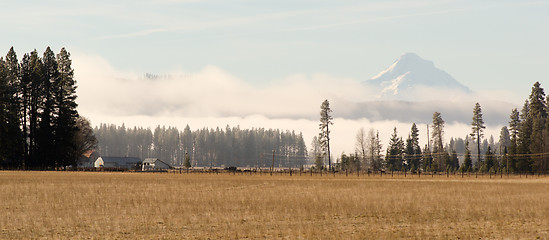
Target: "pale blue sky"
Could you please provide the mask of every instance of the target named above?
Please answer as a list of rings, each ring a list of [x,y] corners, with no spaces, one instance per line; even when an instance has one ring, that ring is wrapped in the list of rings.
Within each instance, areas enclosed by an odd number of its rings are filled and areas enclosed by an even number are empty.
[[[41,1],[43,0],[0,1],[0,54],[4,55],[12,45],[20,56],[36,48],[41,54],[48,45],[56,52],[64,46],[72,53],[78,82],[79,112],[97,124],[102,122],[143,126],[170,125],[182,128],[188,123],[194,128],[233,125],[290,129],[304,132],[307,144],[318,131],[318,106],[326,97],[332,100],[336,123],[333,128],[334,152],[353,151],[355,133],[360,127],[379,129],[384,139],[388,138],[394,126],[399,126],[399,132],[405,134],[411,123],[401,123],[391,120],[372,122],[366,114],[363,119],[342,119],[338,114],[361,109],[346,109],[346,103],[366,94],[359,82],[369,79],[388,67],[405,52],[415,52],[475,91],[490,92],[492,100],[502,100],[520,106],[527,97],[534,82],[539,81],[549,90],[549,1],[518,1],[502,0],[490,1],[436,0],[414,1],[358,1],[278,0],[274,1],[238,0],[93,0],[75,1],[71,0]],[[476,99],[469,99],[459,109],[472,109],[475,101],[482,101],[487,116],[495,112],[504,115],[511,112],[511,106]],[[191,73],[187,77],[148,82],[137,77],[147,73],[168,74],[173,73]],[[446,138],[466,135],[470,131],[468,123],[448,122]],[[488,121],[487,135],[497,135],[504,119],[494,122]],[[431,116],[425,115],[427,123]]]
[[[3,1],[0,5],[0,18],[2,33],[0,44],[5,52],[13,45],[19,55],[36,48],[41,53],[49,44],[55,52],[65,45],[70,52],[97,55],[105,59],[117,69],[139,73],[165,74],[175,70],[196,71],[211,64],[249,83],[263,85],[291,75],[321,73],[365,81],[387,67],[404,52],[414,52],[429,60],[464,84],[477,91],[498,89],[515,91],[525,98],[534,81],[548,83],[549,55],[549,1],[346,1],[299,1],[209,0],[71,1],[67,0],[49,1]]]

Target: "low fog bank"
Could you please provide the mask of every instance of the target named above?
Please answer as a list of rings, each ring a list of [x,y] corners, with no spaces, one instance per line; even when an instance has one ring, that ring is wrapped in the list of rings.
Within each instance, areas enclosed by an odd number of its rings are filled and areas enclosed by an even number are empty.
[[[207,66],[197,72],[174,71],[168,74],[146,74],[117,70],[100,57],[74,53],[73,62],[78,87],[77,92],[78,96],[79,112],[90,119],[95,124],[105,123],[124,124],[129,127],[133,126],[154,127],[158,125],[175,126],[182,129],[188,124],[192,129],[237,126],[244,128],[274,128],[303,132],[306,144],[310,145],[312,137],[318,134],[320,104],[325,98],[330,101],[334,119],[332,134],[334,153],[353,152],[356,132],[361,128],[379,130],[385,147],[394,127],[398,127],[399,135],[406,139],[412,123],[419,124],[422,144],[426,143],[426,124],[432,122],[433,112],[439,111],[446,122],[446,139],[453,137],[465,137],[470,131],[470,124],[475,102],[480,102],[483,109],[485,123],[488,127],[486,136],[494,135],[497,140],[501,126],[507,124],[512,109],[517,107],[517,97],[507,93],[452,95],[444,91],[438,92],[432,89],[426,89],[424,94],[418,93],[415,102],[377,100],[375,90],[369,88],[358,80],[331,76],[327,74],[295,75],[261,86],[252,85],[214,66]]]

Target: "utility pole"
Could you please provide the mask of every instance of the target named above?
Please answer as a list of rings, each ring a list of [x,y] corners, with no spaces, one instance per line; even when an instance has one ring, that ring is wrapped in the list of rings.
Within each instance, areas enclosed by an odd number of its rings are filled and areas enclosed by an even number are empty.
[[[431,158],[429,162],[429,167],[431,170],[432,172],[432,162],[434,159],[430,150],[430,141],[429,128],[429,124],[427,124],[427,141],[428,139],[427,146],[427,151],[429,151],[429,156],[430,154]]]
[[[272,176],[272,173],[274,169],[275,154],[275,150],[272,150],[272,162],[270,175]]]

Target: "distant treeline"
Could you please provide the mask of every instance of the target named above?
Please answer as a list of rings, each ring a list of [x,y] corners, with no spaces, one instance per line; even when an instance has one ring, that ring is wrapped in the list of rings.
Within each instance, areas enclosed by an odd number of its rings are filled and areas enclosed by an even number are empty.
[[[117,156],[138,157],[142,159],[151,157],[158,158],[175,166],[182,166],[186,156],[190,159],[191,167],[218,167],[222,166],[249,167],[271,167],[273,158],[273,150],[275,157],[275,167],[298,167],[306,163],[307,149],[302,134],[291,131],[285,131],[261,128],[243,129],[239,127],[229,127],[212,129],[204,128],[192,132],[188,125],[181,131],[174,127],[163,127],[157,126],[153,131],[149,128],[136,127],[127,129],[124,125],[120,126],[112,124],[101,124],[94,130],[99,142],[98,147],[99,154],[103,156]]]
[[[24,54],[20,63],[12,46],[5,58],[0,58],[0,167],[5,168],[32,169],[49,169],[66,166],[74,166],[79,156],[84,152],[82,138],[78,136],[80,129],[77,125],[79,121],[79,115],[76,108],[76,87],[71,64],[70,54],[63,48],[57,55],[48,47],[41,57],[36,50],[29,53]],[[93,141],[90,147],[94,147]],[[89,123],[82,119],[84,123]]]

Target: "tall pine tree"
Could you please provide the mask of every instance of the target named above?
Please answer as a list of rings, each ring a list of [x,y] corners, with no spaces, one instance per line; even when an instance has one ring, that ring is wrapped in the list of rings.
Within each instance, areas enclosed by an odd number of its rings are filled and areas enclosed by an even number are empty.
[[[76,82],[74,79],[74,72],[71,66],[72,62],[70,58],[70,54],[63,47],[56,58],[58,74],[53,83],[53,91],[56,114],[53,126],[55,137],[56,151],[55,155],[60,161],[60,166],[75,166],[78,158],[81,153],[74,141],[77,133],[79,130],[77,124],[78,114],[76,100]]]
[[[528,120],[531,124],[531,132],[530,139],[529,152],[535,154],[539,154],[541,155],[535,155],[532,159],[533,168],[538,171],[545,171],[546,169],[545,158],[543,154],[540,153],[545,153],[545,142],[544,137],[545,127],[547,116],[547,107],[545,101],[545,95],[544,90],[541,86],[539,82],[536,82],[532,88],[532,91],[529,97],[529,107],[530,109],[527,116]]]
[[[530,113],[530,105],[528,100],[526,100],[521,111],[520,116],[520,123],[519,140],[517,160],[516,164],[517,170],[522,171],[531,171],[531,160],[530,156],[531,152],[530,147],[532,139],[531,140],[532,132],[532,127],[533,125],[532,118],[529,117]]]
[[[319,130],[320,128],[319,140],[324,151],[328,158],[328,166],[331,171],[332,167],[331,162],[330,143],[330,130],[329,125],[333,125],[331,113],[332,111],[330,107],[329,102],[328,100],[325,100],[321,105]]]
[[[441,114],[439,112],[435,112],[433,115],[432,137],[433,141],[433,149],[432,153],[434,156],[433,164],[431,166],[432,170],[438,171],[442,171],[446,169],[446,163],[447,157],[446,159],[447,154],[444,150],[443,135],[444,137],[444,126],[445,122],[442,118]]]
[[[509,155],[509,161],[508,170],[513,171],[513,173],[516,169],[516,165],[517,159],[516,154],[520,153],[519,152],[519,134],[521,125],[520,118],[520,114],[519,112],[516,108],[512,110],[510,117],[509,125],[510,135],[510,145],[508,149]]]
[[[477,143],[477,153],[476,155],[480,166],[482,162],[481,153],[481,145],[480,147],[481,140],[484,136],[484,131],[485,127],[481,108],[480,104],[477,102],[475,105],[473,112],[472,123],[471,122],[472,127],[472,131],[470,135],[472,138],[472,142],[476,141]]]

